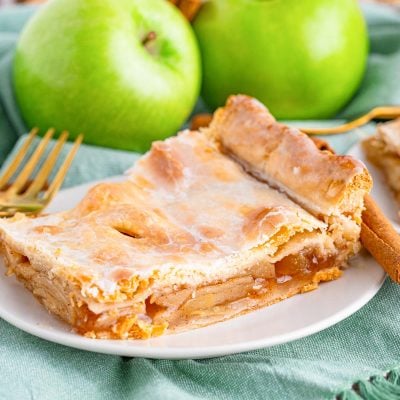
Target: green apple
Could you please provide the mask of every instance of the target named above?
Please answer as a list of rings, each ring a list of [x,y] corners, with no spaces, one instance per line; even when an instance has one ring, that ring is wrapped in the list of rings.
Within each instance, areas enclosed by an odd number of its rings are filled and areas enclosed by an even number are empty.
[[[365,23],[357,0],[209,0],[202,8],[196,18],[194,24],[202,55],[203,69],[203,97],[212,108],[222,105],[230,93],[242,93],[252,95],[265,103],[278,118],[291,119],[325,118],[334,116],[351,98],[359,86],[365,70],[368,50],[368,40]]]
[[[177,9],[165,0],[52,0],[37,12],[24,29],[17,47],[14,61],[13,76],[16,98],[27,127],[37,126],[43,129],[54,127],[59,130],[69,130],[74,137],[83,131],[87,143],[117,148],[140,151],[146,150],[153,140],[164,138],[176,132],[190,113],[199,94],[201,78],[200,56],[195,36],[189,24]]]

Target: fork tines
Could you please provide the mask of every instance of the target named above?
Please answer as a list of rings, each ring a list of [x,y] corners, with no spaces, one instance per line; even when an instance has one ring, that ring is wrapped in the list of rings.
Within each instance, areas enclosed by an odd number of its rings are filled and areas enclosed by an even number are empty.
[[[24,166],[24,160],[32,146],[32,144],[39,131],[38,128],[33,128],[13,160],[6,169],[0,178],[0,189],[5,195],[6,203],[12,207],[14,198],[18,196],[20,204],[22,198],[40,201],[45,206],[53,197],[59,189],[82,141],[83,135],[81,134],[76,138],[74,143],[54,177],[53,181],[47,186],[47,181],[50,175],[53,170],[57,160],[69,135],[67,131],[62,132],[51,150],[45,158],[43,156],[55,132],[53,128],[49,129],[42,138]],[[39,170],[34,178],[31,177],[35,169],[42,163]],[[12,183],[11,179],[20,167],[20,171]],[[2,204],[3,209],[7,204]]]

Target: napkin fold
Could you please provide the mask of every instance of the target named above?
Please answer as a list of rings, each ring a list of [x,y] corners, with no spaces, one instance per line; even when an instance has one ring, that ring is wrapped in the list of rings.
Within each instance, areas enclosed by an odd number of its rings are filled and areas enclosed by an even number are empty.
[[[0,319],[0,399],[114,399],[216,399],[329,399],[338,396],[345,400],[360,399],[376,400],[400,398],[400,315],[399,311],[400,286],[387,280],[377,295],[363,308],[347,319],[317,334],[286,344],[241,354],[205,360],[186,360],[176,361],[129,358],[91,353],[62,346],[31,336]],[[371,6],[364,7],[371,40],[371,54],[365,79],[357,95],[341,113],[339,117],[349,117],[381,104],[400,104],[400,16],[387,7]],[[5,166],[23,141],[26,130],[16,107],[12,92],[11,71],[12,54],[20,30],[36,7],[18,7],[0,10],[0,160],[8,156]],[[79,151],[63,187],[122,173],[137,159],[138,154],[83,145]],[[356,141],[373,130],[372,125],[349,135],[340,135],[329,139],[336,151],[344,153]],[[314,122],[315,126],[333,124],[337,121]],[[309,125],[291,122],[295,125]]]

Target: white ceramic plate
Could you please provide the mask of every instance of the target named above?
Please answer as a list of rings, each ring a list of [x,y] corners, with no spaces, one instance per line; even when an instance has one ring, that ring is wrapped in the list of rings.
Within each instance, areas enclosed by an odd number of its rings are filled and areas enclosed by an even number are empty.
[[[318,290],[294,297],[274,305],[231,320],[186,333],[166,336],[145,341],[135,341],[94,340],[82,337],[71,331],[70,327],[48,314],[45,310],[20,283],[13,278],[0,273],[0,317],[19,328],[44,339],[65,345],[85,350],[118,355],[167,359],[204,358],[231,354],[284,343],[312,334],[333,325],[354,313],[370,300],[377,293],[383,282],[386,275],[370,256],[363,254],[356,257],[352,262],[352,267],[345,271],[344,275],[340,280],[322,284]],[[84,185],[61,191],[52,203],[48,211],[58,211],[73,207],[84,195],[91,185]]]
[[[371,195],[386,216],[390,220],[397,231],[400,231],[400,218],[398,214],[399,206],[385,181],[384,177],[381,171],[368,161],[361,147],[360,142],[359,142],[350,148],[347,154],[351,155],[360,160],[366,165],[373,179],[373,186]]]

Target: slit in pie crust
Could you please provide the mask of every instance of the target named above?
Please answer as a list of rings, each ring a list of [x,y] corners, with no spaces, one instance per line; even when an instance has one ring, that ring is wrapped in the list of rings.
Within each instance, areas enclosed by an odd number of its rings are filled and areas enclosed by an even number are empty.
[[[14,274],[48,310],[73,326],[77,332],[92,338],[143,339],[166,333],[183,331],[222,321],[316,288],[320,282],[338,278],[348,259],[359,250],[360,223],[364,195],[371,189],[371,178],[362,163],[348,156],[340,156],[319,150],[305,134],[277,122],[263,105],[250,97],[239,95],[230,97],[225,107],[217,110],[210,126],[200,131],[185,131],[167,140],[153,143],[151,150],[138,161],[121,183],[102,183],[92,188],[78,206],[69,211],[33,218],[19,214],[8,220],[0,220],[3,253],[9,272]]]

